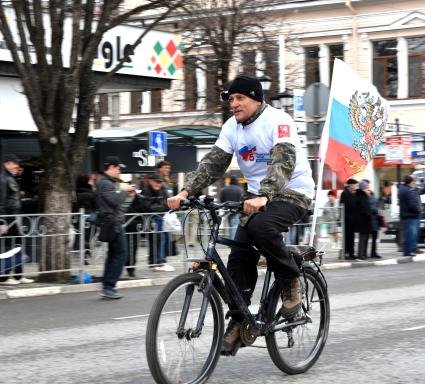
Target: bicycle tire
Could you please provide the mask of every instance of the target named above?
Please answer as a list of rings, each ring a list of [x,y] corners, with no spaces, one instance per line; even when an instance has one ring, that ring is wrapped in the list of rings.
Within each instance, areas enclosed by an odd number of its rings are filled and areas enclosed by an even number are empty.
[[[285,331],[277,331],[266,336],[266,342],[269,354],[272,360],[277,367],[284,372],[291,375],[298,374],[305,372],[313,366],[321,354],[326,342],[329,330],[330,314],[330,305],[325,283],[320,275],[313,269],[305,266],[304,271],[305,278],[301,275],[301,280],[303,288],[303,316],[305,316],[306,298],[309,297],[310,307],[308,314],[312,317],[312,322],[296,326],[292,330],[292,340],[290,340],[289,333]],[[273,319],[281,306],[281,295],[282,289],[276,286],[276,289],[270,294],[272,295],[267,316],[268,319]],[[291,346],[291,342],[295,343]]]
[[[158,297],[153,306],[148,321],[146,339],[146,349],[148,365],[155,382],[163,384],[179,383],[184,384],[195,384],[204,383],[212,373],[219,359],[223,340],[224,326],[224,319],[222,305],[219,295],[213,287],[209,301],[201,335],[195,338],[178,337],[177,330],[185,298],[191,297],[184,329],[195,329],[199,314],[199,310],[203,295],[202,290],[198,290],[203,277],[200,273],[187,273],[177,277],[168,283]]]

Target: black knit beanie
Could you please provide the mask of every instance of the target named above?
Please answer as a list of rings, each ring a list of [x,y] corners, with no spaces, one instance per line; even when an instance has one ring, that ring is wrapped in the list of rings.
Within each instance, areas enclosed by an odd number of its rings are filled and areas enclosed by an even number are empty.
[[[250,76],[240,75],[233,80],[228,90],[224,92],[222,92],[222,96],[223,100],[228,100],[230,95],[235,93],[239,93],[247,96],[254,100],[259,101],[259,102],[263,101],[263,92],[262,87],[260,81],[256,78]]]

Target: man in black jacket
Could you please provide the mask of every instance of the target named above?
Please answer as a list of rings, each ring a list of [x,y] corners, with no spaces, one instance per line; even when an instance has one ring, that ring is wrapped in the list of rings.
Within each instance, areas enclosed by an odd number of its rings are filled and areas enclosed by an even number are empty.
[[[346,181],[347,186],[341,194],[340,199],[340,205],[343,205],[344,213],[344,233],[345,255],[345,260],[354,260],[354,248],[355,226],[355,219],[354,219],[356,208],[356,199],[357,201],[356,191],[358,187],[358,183],[357,180],[351,178]]]
[[[419,224],[421,212],[421,199],[418,190],[415,188],[416,184],[416,179],[412,176],[406,176],[404,179],[404,184],[400,185],[399,193],[400,213],[400,218],[402,222],[402,226],[404,235],[404,247],[403,245],[404,256],[414,256],[417,245]]]
[[[164,221],[162,215],[153,215],[152,219],[152,223],[155,227],[155,233],[150,233],[148,237],[149,241],[149,264],[158,272],[170,272],[174,271],[174,267],[166,263],[166,258],[169,253],[170,243],[170,234],[164,231]],[[163,183],[163,179],[158,174],[154,174],[149,177],[148,186],[143,189],[143,194],[146,211],[150,213],[168,212],[167,199],[168,195]]]
[[[3,161],[3,165],[0,170],[0,215],[16,215],[21,213],[20,188],[16,179],[16,175],[20,166],[18,158],[13,154],[4,155]],[[5,268],[7,274],[12,270],[16,274],[16,278],[12,277],[1,283],[7,285],[16,285],[22,283],[31,283],[35,281],[27,278],[22,275],[23,269],[22,253],[20,247],[18,221],[12,216],[0,221],[0,235],[5,236],[4,242],[1,247],[8,252],[4,252],[4,257],[15,257],[11,261],[12,268]]]
[[[119,178],[122,169],[126,167],[117,156],[110,156],[106,158],[104,165],[105,170],[103,175],[98,179],[96,192],[97,194],[97,203],[99,211],[98,220],[102,230],[102,225],[109,230],[108,238],[104,241],[108,242],[108,252],[105,264],[103,279],[103,289],[101,293],[102,297],[110,299],[120,299],[122,296],[116,292],[115,287],[127,259],[127,247],[123,225],[125,220],[124,215],[123,203],[127,200],[128,194],[135,190],[134,185],[120,183],[119,190],[116,186],[119,182]]]

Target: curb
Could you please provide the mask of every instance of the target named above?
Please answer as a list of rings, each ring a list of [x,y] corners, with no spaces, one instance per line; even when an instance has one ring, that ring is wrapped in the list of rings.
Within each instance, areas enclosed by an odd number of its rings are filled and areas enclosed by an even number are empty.
[[[80,293],[87,292],[100,291],[102,287],[101,283],[93,283],[89,284],[85,284],[66,286],[68,285],[60,286],[17,289],[0,292],[0,299],[11,299],[24,298],[62,294]],[[159,286],[167,284],[167,283],[176,276],[171,276],[167,278],[151,278],[134,280],[124,281],[119,281],[117,284],[117,288],[135,288],[144,287]]]
[[[425,261],[425,253],[414,256],[407,256],[400,258],[394,258],[382,260],[372,261],[366,261],[362,260],[350,262],[349,261],[333,263],[323,264],[321,268],[325,270],[337,269],[344,268],[361,268],[371,266],[380,266],[402,264],[412,262],[416,262]]]
[[[85,284],[66,286],[30,288],[18,289],[0,292],[0,300],[5,299],[11,299],[35,297],[61,294],[65,294],[100,291],[102,286],[101,283],[92,283],[90,284]],[[322,269],[327,270],[347,268],[362,268],[372,266],[381,266],[401,264],[412,262],[416,262],[425,261],[425,253],[419,255],[400,258],[400,259],[395,258],[382,260],[372,261],[344,262],[338,262],[323,264]],[[171,276],[166,278],[152,278],[133,280],[119,281],[116,288],[134,288],[158,286],[165,285],[176,276]],[[266,268],[258,269],[258,275],[265,276]]]

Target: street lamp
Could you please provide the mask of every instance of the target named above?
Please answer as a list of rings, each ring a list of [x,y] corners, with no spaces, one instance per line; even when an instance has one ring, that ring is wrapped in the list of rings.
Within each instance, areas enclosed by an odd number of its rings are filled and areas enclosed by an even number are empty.
[[[293,103],[293,92],[290,90],[285,90],[284,92],[277,94],[277,95],[270,98],[273,107],[277,108],[278,109],[284,109],[286,113],[287,112],[290,106],[291,107]]]
[[[266,75],[263,75],[257,79],[260,81],[263,90],[265,91],[269,91],[271,86],[272,81],[271,77],[270,77]]]

